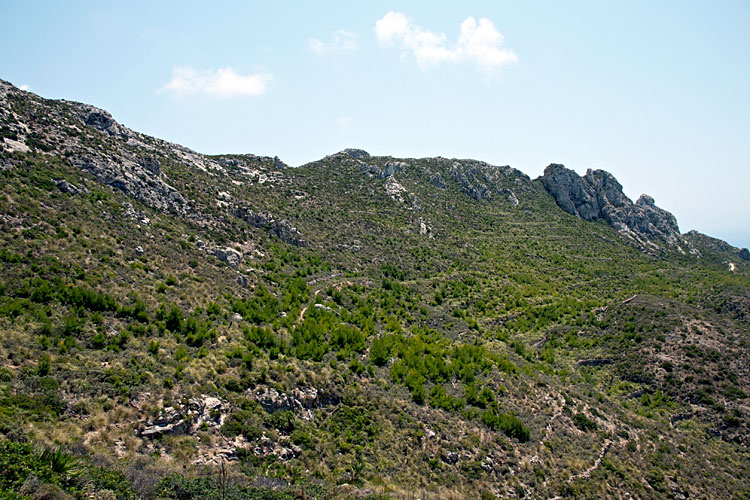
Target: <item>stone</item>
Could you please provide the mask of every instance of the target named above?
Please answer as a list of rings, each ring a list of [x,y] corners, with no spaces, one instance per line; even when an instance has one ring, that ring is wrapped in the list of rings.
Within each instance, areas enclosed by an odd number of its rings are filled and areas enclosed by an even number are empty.
[[[98,182],[113,187],[151,207],[163,211],[172,211],[180,213],[186,213],[188,204],[184,197],[173,187],[165,183],[162,179],[154,177],[153,173],[147,171],[134,161],[126,161],[122,158],[116,161],[109,157],[100,157],[87,153],[71,155],[68,159],[72,165],[94,176]]]
[[[160,164],[158,159],[151,156],[145,156],[140,159],[139,163],[145,170],[149,172],[155,176],[160,176]]]
[[[458,461],[459,460],[459,456],[457,452],[447,451],[446,451],[442,453],[441,458],[444,462],[451,465],[455,465]]]
[[[652,240],[665,243],[677,247],[682,240],[675,217],[670,213],[656,206],[653,197],[643,195],[634,203],[625,195],[619,182],[608,172],[601,170],[588,170],[583,177],[559,164],[551,164],[545,169],[544,174],[540,179],[547,192],[553,197],[560,208],[587,221],[603,220],[619,231],[623,235],[634,240],[646,249],[659,248]]]
[[[322,392],[313,387],[298,387],[293,390],[291,394],[287,394],[281,393],[273,388],[258,388],[254,391],[248,391],[248,396],[252,398],[262,406],[267,412],[272,413],[278,411],[292,411],[306,421],[312,420],[313,416],[312,409],[321,408],[338,405],[342,400],[336,395]]]
[[[142,246],[137,246],[135,249],[136,255],[140,257],[140,256],[144,255],[145,252]]]
[[[135,220],[140,223],[146,225],[150,225],[150,220],[145,214],[134,209],[133,205],[130,203],[125,203],[124,205],[125,209],[123,215],[127,218]]]
[[[81,190],[73,184],[69,183],[65,180],[53,180],[58,189],[63,193],[67,193],[73,195],[79,194]]]
[[[171,406],[162,409],[158,416],[144,425],[138,432],[138,436],[153,438],[163,435],[171,434],[175,435],[194,434],[202,428],[218,428],[223,425],[231,409],[227,402],[217,397],[204,395],[197,398],[190,398],[187,402],[179,404],[179,410]]]
[[[447,189],[447,186],[444,181],[440,173],[438,172],[437,172],[431,176],[430,179],[430,183],[434,186],[440,189]]]
[[[348,148],[340,152],[352,158],[357,159],[370,158],[370,154],[368,152],[361,149]]]
[[[278,220],[268,212],[259,212],[246,208],[236,208],[233,212],[234,216],[246,221],[252,226],[265,229],[286,243],[296,246],[303,247],[309,246],[308,242],[304,240],[298,230],[287,220]]]
[[[239,286],[245,287],[248,285],[248,281],[246,276],[243,275],[239,275],[237,278],[237,282]]]
[[[408,165],[404,162],[398,161],[388,161],[385,165],[384,169],[381,175],[384,178],[393,176],[395,173],[399,172],[399,173],[404,171]]]
[[[237,269],[242,259],[242,254],[238,251],[231,248],[226,247],[224,248],[215,248],[213,251],[213,255],[233,269]]]
[[[287,168],[287,164],[280,160],[278,156],[274,156],[273,161],[274,167],[278,169],[283,169]]]
[[[517,199],[515,193],[510,197],[510,191],[507,186],[512,185],[517,192],[530,192],[530,180],[526,175],[508,166],[494,166],[482,162],[467,160],[453,161],[448,173],[452,180],[458,184],[464,194],[469,196],[478,202],[485,202],[492,201],[495,195],[506,196],[513,205],[513,198]]]
[[[746,260],[750,260],[750,252],[747,248],[743,248],[738,252],[738,256],[742,259],[748,261]]]
[[[190,426],[181,413],[171,407],[167,407],[162,410],[158,416],[147,424],[138,434],[142,437],[154,437],[167,434],[185,434]]]
[[[127,140],[129,136],[127,129],[115,121],[111,115],[111,114],[104,110],[92,106],[84,105],[82,111],[84,116],[83,119],[86,125],[95,129],[106,133],[111,136]]]

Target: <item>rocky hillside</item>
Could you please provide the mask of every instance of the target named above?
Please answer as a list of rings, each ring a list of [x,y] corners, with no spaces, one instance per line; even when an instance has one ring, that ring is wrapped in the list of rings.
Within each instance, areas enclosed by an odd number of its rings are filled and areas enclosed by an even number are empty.
[[[46,100],[0,81],[0,435],[0,490],[6,498],[608,498],[748,498],[750,264],[748,252],[696,232],[680,234],[675,218],[644,195],[634,204],[610,174],[597,170],[582,176],[553,164],[535,181],[513,168],[464,159],[375,157],[351,148],[295,169],[276,158],[241,155],[208,156],[125,128],[103,110],[79,103]]]

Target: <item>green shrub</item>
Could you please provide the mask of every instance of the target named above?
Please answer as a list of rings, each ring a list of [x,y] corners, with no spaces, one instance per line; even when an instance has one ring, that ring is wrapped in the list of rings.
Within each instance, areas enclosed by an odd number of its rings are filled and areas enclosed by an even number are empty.
[[[580,429],[584,431],[592,431],[598,429],[598,425],[592,420],[588,418],[585,414],[581,413],[575,413],[572,418],[573,423]]]
[[[490,428],[494,430],[500,430],[510,437],[515,438],[522,442],[527,442],[530,438],[530,430],[518,418],[511,414],[499,414],[493,409],[484,411],[481,417],[483,422]]]

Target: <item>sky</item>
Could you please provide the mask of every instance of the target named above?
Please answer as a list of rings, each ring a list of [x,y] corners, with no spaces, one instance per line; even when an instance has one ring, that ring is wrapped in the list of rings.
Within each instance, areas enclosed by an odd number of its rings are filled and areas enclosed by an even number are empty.
[[[349,147],[362,148],[377,156],[471,158],[518,168],[534,179],[551,163],[562,163],[583,175],[588,168],[611,171],[633,200],[645,192],[677,217],[682,232],[694,229],[742,247],[750,245],[750,1],[633,0],[593,1],[433,1],[138,2],[0,0],[0,78],[48,98],[61,98],[89,103],[108,110],[119,122],[135,130],[182,144],[203,153],[248,153],[277,156],[294,167]]]

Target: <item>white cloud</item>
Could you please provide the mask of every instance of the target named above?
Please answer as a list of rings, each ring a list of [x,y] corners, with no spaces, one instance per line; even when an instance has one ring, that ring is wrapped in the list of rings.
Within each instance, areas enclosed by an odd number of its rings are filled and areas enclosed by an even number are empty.
[[[23,91],[29,91],[30,87],[26,84],[21,84],[23,85],[20,85],[19,89]]]
[[[402,13],[392,11],[376,22],[374,30],[380,45],[387,47],[397,46],[403,49],[402,58],[406,57],[409,51],[413,54],[419,67],[423,69],[445,62],[452,63],[473,63],[482,71],[492,73],[502,66],[518,61],[514,51],[502,47],[504,38],[489,19],[483,17],[478,21],[473,17],[469,17],[460,24],[460,33],[457,43],[449,46],[445,33],[436,34],[415,24],[413,20]]]
[[[355,120],[351,117],[347,116],[340,116],[335,119],[335,124],[341,128],[342,128],[346,129],[355,124]]]
[[[190,67],[182,67],[178,66],[173,69],[172,79],[161,89],[179,96],[199,94],[204,94],[214,97],[227,98],[245,96],[257,96],[263,94],[272,78],[271,74],[264,72],[258,72],[247,75],[241,75],[235,72],[231,67],[221,68],[215,70],[197,71]]]
[[[336,30],[333,34],[330,42],[324,42],[317,38],[310,38],[308,42],[308,46],[315,54],[322,55],[328,53],[354,51],[357,47],[355,36],[354,34],[343,30]]]

